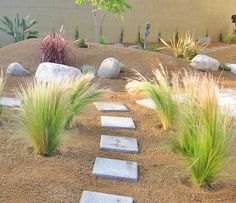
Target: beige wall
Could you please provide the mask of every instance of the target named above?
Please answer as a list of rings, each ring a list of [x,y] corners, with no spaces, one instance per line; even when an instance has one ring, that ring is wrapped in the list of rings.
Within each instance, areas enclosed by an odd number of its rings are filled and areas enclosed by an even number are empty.
[[[163,35],[167,36],[175,32],[177,26],[179,31],[185,31],[189,29],[195,32],[198,36],[205,35],[208,29],[210,35],[216,40],[221,32],[232,26],[230,19],[231,15],[236,13],[236,0],[150,0],[127,0],[134,8],[130,11],[126,12],[124,16],[125,20],[123,21],[117,18],[112,15],[108,15],[105,21],[103,31],[104,35],[108,40],[110,42],[118,42],[121,28],[122,25],[125,31],[124,41],[129,42],[136,41],[138,27],[140,24],[143,28],[145,23],[148,19],[152,25],[150,40],[155,41],[159,32],[163,33]],[[13,18],[17,12],[21,15],[25,15],[30,12],[32,16],[39,19],[39,23],[34,27],[44,33],[52,30],[52,28],[59,29],[60,25],[64,25],[66,29],[66,37],[72,39],[77,25],[79,28],[80,34],[90,41],[94,41],[94,20],[89,5],[79,6],[75,6],[73,0],[0,0],[0,18],[6,15]],[[8,37],[0,32],[0,46],[10,42]]]

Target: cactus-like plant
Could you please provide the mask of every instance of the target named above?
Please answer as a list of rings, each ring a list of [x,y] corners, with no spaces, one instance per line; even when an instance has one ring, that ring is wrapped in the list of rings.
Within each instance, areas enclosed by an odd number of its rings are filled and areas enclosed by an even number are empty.
[[[14,21],[13,21],[9,18],[6,16],[5,15],[1,21],[1,22],[4,25],[0,26],[0,30],[11,36],[14,40],[16,42],[22,41],[26,39],[35,38],[36,38],[40,37],[40,33],[37,31],[31,29],[31,27],[37,23],[38,23],[38,20],[36,19],[30,20],[30,14],[29,14],[24,18],[20,19],[19,14],[17,13]]]

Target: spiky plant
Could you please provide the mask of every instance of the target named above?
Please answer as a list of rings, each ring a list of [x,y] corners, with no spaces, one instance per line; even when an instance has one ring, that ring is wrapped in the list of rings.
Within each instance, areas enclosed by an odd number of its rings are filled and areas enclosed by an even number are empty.
[[[40,37],[40,33],[37,31],[31,29],[31,27],[38,23],[38,20],[36,19],[30,20],[30,14],[29,14],[24,18],[20,19],[19,14],[17,13],[14,21],[12,20],[6,16],[3,17],[3,20],[1,20],[2,26],[0,26],[0,30],[11,36],[14,40],[16,42],[22,41],[26,39],[35,38],[36,38]]]
[[[202,43],[198,41],[197,40],[194,36],[194,35],[189,32],[185,32],[187,33],[180,33],[180,35],[178,35],[178,40],[176,39],[176,35],[174,34],[172,38],[171,40],[170,38],[170,44],[167,43],[164,39],[160,38],[161,42],[168,48],[171,50],[176,58],[182,58],[190,60],[192,59],[198,54],[204,50],[208,45],[208,43]]]
[[[41,62],[49,62],[61,64],[65,64],[66,55],[68,51],[66,41],[65,43],[64,34],[64,30],[63,26],[62,26],[59,33],[50,33],[45,35],[42,42],[40,46]]]
[[[147,96],[153,100],[156,106],[156,110],[159,116],[163,126],[164,130],[168,129],[173,125],[178,111],[178,107],[177,102],[173,99],[172,95],[173,93],[173,89],[170,84],[168,78],[166,71],[163,68],[160,70],[157,69],[153,71],[155,78],[152,80],[148,80],[138,73],[138,77],[130,80],[131,81],[127,84],[126,89],[130,92],[138,93],[138,92],[142,93]]]
[[[66,116],[69,112],[69,104],[68,97],[63,84],[59,85],[56,83],[42,83],[34,82],[32,83],[27,83],[26,87],[21,87],[17,94],[22,101],[19,110],[19,117],[17,117],[22,127],[23,127],[24,133],[31,142],[32,143],[37,154],[44,156],[48,156],[60,145],[62,138],[64,128],[66,121]]]
[[[80,79],[75,81],[71,83],[71,87],[69,91],[70,103],[70,109],[69,113],[67,117],[67,121],[65,125],[66,130],[70,127],[74,117],[82,111],[85,107],[93,102],[94,102],[101,96],[102,92],[102,90],[97,88],[97,87],[94,83],[94,74],[85,74],[87,75],[83,75]]]
[[[95,67],[91,65],[86,64],[82,66],[81,69],[83,74],[93,73],[94,75],[96,72],[96,68]]]
[[[229,150],[230,148],[232,136],[231,135],[231,128],[232,124],[231,119],[227,114],[223,113],[220,107],[218,99],[218,87],[212,78],[205,76],[199,76],[195,75],[193,79],[198,82],[197,87],[194,91],[189,91],[188,97],[186,97],[184,102],[181,105],[181,110],[179,114],[177,126],[178,137],[172,142],[172,147],[173,151],[180,155],[180,156],[186,163],[189,170],[190,170],[192,179],[195,184],[201,187],[205,186],[210,187],[214,184],[219,174],[225,166],[225,164],[228,160],[230,156]],[[192,84],[190,79],[184,79],[184,86],[188,91]]]

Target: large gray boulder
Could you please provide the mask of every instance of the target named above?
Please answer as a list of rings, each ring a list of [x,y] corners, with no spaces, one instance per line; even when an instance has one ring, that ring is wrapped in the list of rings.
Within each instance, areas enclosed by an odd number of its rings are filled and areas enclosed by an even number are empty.
[[[198,70],[211,71],[216,71],[218,70],[220,66],[220,62],[217,60],[206,55],[198,55],[194,57],[191,61],[191,66],[192,66]]]
[[[27,70],[23,68],[21,64],[14,62],[16,63],[12,63],[8,66],[7,70],[7,74],[10,74],[14,76],[20,76],[18,77],[26,76],[30,75],[29,71],[27,71]]]
[[[35,79],[39,82],[54,82],[52,81],[60,82],[68,79],[69,80],[73,80],[80,77],[82,73],[81,72],[78,68],[73,67],[65,65],[47,62],[43,62],[45,63],[41,63],[38,67],[35,75]]]
[[[117,59],[113,58],[108,58],[104,60],[100,66],[98,70],[97,75],[101,78],[105,78],[109,79],[116,78],[118,77],[120,73],[120,69],[119,62]]]

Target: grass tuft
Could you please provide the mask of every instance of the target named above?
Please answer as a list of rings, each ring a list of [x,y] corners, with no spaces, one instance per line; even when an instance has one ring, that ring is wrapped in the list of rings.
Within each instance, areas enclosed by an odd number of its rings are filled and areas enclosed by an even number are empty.
[[[177,112],[178,112],[178,107],[177,102],[173,99],[172,95],[173,93],[173,89],[170,84],[168,78],[166,71],[163,68],[160,70],[157,69],[153,71],[155,78],[152,80],[148,80],[138,73],[138,77],[130,80],[131,81],[127,84],[126,88],[129,92],[138,93],[142,93],[147,96],[153,100],[156,106],[156,110],[159,116],[163,126],[164,130],[166,130],[170,128],[174,124]]]

